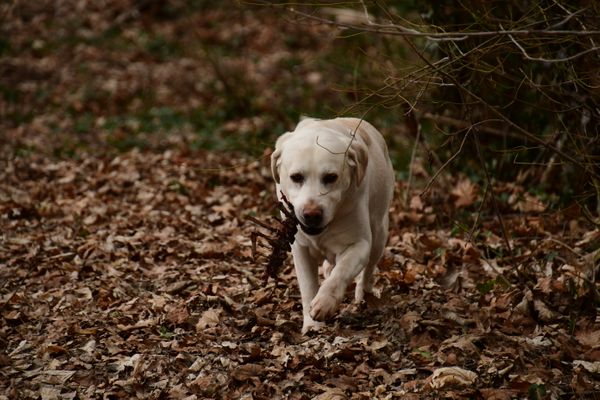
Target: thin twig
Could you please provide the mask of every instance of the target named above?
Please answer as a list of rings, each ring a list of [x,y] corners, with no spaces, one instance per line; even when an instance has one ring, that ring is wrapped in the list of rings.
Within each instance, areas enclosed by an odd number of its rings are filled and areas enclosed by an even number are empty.
[[[427,119],[440,124],[462,129],[466,129],[471,125],[466,121],[465,121],[441,115],[435,114],[428,112],[418,115],[422,118]],[[481,126],[479,130],[486,133],[503,138],[508,136],[514,139],[522,139],[520,136],[509,131],[502,130],[491,127]],[[484,121],[487,122],[501,122],[499,119]]]
[[[466,139],[471,131],[471,129],[468,129],[464,136],[459,148],[436,172],[430,179],[425,187],[420,194],[420,196],[423,196],[429,189],[439,174],[444,170],[446,166],[452,162],[458,155],[462,150],[463,146],[466,141]]]
[[[491,187],[490,193],[490,197],[492,201],[492,205],[495,213],[499,221],[502,234],[507,248],[510,254],[512,254],[512,249],[510,244],[505,226],[504,221],[500,212],[494,192],[490,175],[481,151],[479,140],[476,133],[473,137],[475,143],[476,151],[484,172],[486,179],[487,184]]]
[[[311,14],[296,10],[293,7],[288,9],[292,13],[320,23],[366,32],[407,37],[425,37],[431,40],[460,41],[470,37],[484,37],[514,35],[521,36],[564,36],[568,35],[581,36],[595,36],[600,35],[600,31],[584,31],[562,30],[503,30],[468,32],[423,32],[395,24],[390,24],[386,25],[373,23],[366,25],[362,25],[334,21]]]
[[[411,157],[409,165],[409,174],[407,182],[407,187],[405,193],[405,204],[408,205],[409,197],[411,189],[413,178],[413,166],[416,155],[417,148],[421,139],[421,128],[419,123],[417,120],[411,107],[407,118],[410,118],[411,125],[416,125],[412,127],[416,131],[414,135],[415,137],[415,142],[411,153]]]
[[[474,246],[475,244],[473,238],[474,237],[474,233],[479,222],[481,218],[482,211],[489,191],[493,189],[489,183],[486,183],[485,191],[484,191],[479,208],[476,214],[475,220],[474,220],[471,228],[468,234],[468,241],[470,241]]]
[[[554,3],[565,11],[569,13],[568,14],[564,19],[553,25],[548,28],[551,29],[555,29],[565,24],[571,19],[576,16],[583,13],[586,9],[581,9],[574,12],[570,12],[559,3],[557,2]]]
[[[567,244],[553,237],[549,236],[546,239],[553,242],[563,247],[568,250],[573,254],[579,258],[580,258],[584,257],[573,248]]]
[[[570,61],[577,58],[594,51],[599,51],[600,47],[593,47],[578,53],[571,56],[562,58],[554,59],[550,59],[538,57],[531,57],[527,52],[515,39],[510,33],[508,36],[512,42],[516,45],[526,59],[532,61],[548,63],[558,63]]]

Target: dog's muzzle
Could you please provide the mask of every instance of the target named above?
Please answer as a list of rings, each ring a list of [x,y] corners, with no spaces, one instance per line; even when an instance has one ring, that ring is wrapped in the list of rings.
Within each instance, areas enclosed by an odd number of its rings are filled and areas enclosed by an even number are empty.
[[[325,230],[327,226],[318,227],[314,227],[303,225],[305,224],[300,223],[300,228],[301,226],[302,231],[311,236],[317,235],[321,233]]]
[[[324,223],[324,216],[323,209],[317,204],[313,202],[308,202],[303,208],[302,217],[298,220],[300,220],[301,229],[306,233],[310,235],[317,235],[324,231],[325,227]]]

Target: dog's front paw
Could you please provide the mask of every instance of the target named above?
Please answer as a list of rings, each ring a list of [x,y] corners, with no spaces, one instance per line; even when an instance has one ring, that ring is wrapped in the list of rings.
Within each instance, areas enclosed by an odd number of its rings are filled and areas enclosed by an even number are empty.
[[[323,326],[324,328],[325,324],[326,323],[313,320],[311,317],[305,317],[304,320],[302,330],[302,334],[305,335],[309,332],[312,331],[319,331]]]
[[[332,317],[335,313],[339,307],[340,301],[332,295],[328,293],[318,293],[315,297],[311,303],[311,307],[310,314],[313,319],[317,321],[324,321]]]

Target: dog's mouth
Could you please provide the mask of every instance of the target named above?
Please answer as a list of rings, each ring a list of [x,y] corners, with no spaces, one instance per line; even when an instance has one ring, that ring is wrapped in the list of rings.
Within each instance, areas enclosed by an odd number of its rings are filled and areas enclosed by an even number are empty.
[[[327,226],[319,227],[317,227],[307,226],[301,223],[300,222],[300,226],[302,230],[302,231],[311,236],[317,235],[321,233],[325,230]]]

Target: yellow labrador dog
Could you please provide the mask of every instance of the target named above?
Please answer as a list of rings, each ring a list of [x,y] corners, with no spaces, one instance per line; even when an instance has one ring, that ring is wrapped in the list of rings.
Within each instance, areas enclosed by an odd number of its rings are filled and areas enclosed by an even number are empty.
[[[358,277],[354,298],[360,302],[366,293],[371,293],[373,289],[373,271],[383,253],[388,234],[388,212],[394,189],[394,173],[383,136],[367,121],[354,118],[339,118],[328,120],[305,118],[299,123],[293,132],[288,132],[278,138],[271,160],[272,173],[275,181],[278,198],[283,193],[292,204],[300,225],[292,250],[296,273],[301,293],[303,310],[303,334],[312,328],[319,328],[328,319],[334,315],[343,299],[347,287]],[[318,266],[323,263],[325,278],[319,287]]]

